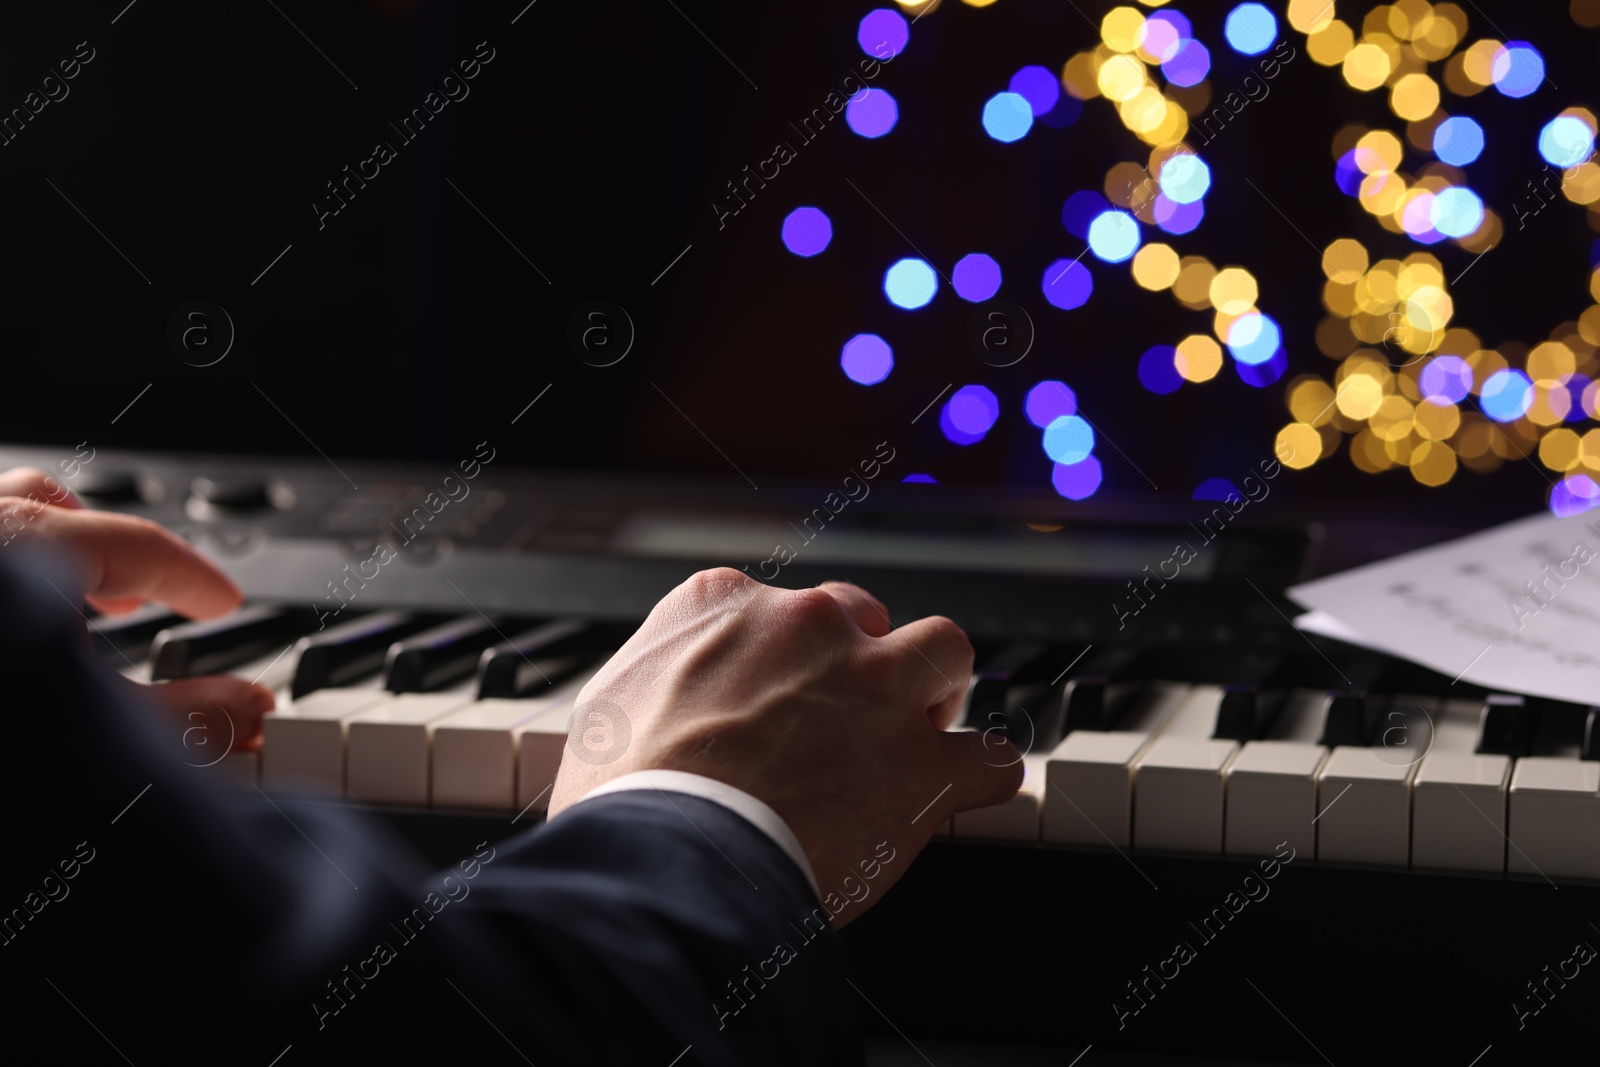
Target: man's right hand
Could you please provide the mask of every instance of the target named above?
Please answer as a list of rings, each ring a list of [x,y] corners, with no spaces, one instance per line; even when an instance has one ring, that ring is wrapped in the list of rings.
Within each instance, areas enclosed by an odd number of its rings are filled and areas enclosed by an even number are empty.
[[[632,738],[625,754],[600,766],[567,750],[551,798],[552,817],[593,788],[632,771],[672,768],[728,783],[764,801],[784,819],[805,850],[824,897],[873,870],[872,888],[887,889],[952,813],[999,803],[1014,795],[1023,777],[1020,759],[1011,744],[979,733],[947,732],[961,706],[972,669],[973,651],[964,633],[948,619],[931,616],[893,629],[884,606],[858,586],[837,582],[797,591],[768,587],[735,570],[725,568],[697,573],[662,599],[640,629],[580,693],[574,729],[581,729],[587,708],[603,708],[605,717],[625,722]],[[841,926],[869,906],[865,897],[834,920]]]

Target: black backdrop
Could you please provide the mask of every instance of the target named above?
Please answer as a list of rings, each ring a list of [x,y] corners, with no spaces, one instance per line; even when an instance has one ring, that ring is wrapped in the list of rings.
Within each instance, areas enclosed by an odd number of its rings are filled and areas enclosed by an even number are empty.
[[[34,6],[6,13],[0,41],[0,110],[16,106],[85,41],[95,57],[0,153],[0,344],[8,387],[4,439],[227,452],[450,459],[491,435],[509,464],[674,471],[830,478],[890,438],[913,469],[950,481],[1048,492],[1049,463],[1020,411],[1024,390],[1039,378],[1064,378],[1123,457],[1102,443],[1106,495],[1189,492],[1204,476],[1236,477],[1270,453],[1290,377],[1334,367],[1312,344],[1323,279],[1316,250],[1337,236],[1357,236],[1382,256],[1418,247],[1378,226],[1334,186],[1330,138],[1347,120],[1398,128],[1382,94],[1358,94],[1304,55],[1304,35],[1281,26],[1301,55],[1204,152],[1216,176],[1205,223],[1174,246],[1251,269],[1262,281],[1261,306],[1283,322],[1291,367],[1282,384],[1250,389],[1226,368],[1212,384],[1157,398],[1136,383],[1138,353],[1209,327],[1210,318],[1134,286],[1126,267],[1094,262],[1095,297],[1074,313],[1049,308],[1038,292],[1044,266],[1084,248],[1058,221],[1065,195],[1101,185],[1108,166],[1148,154],[1100,99],[1073,125],[1002,146],[981,134],[977,110],[1026,62],[1055,68],[1093,42],[1107,5],[1007,0],[981,10],[951,0],[913,26],[910,46],[876,80],[900,100],[901,123],[889,137],[868,142],[836,120],[736,216],[719,221],[712,204],[747,163],[753,167],[863,59],[854,28],[873,3],[750,4],[713,0],[496,0],[492,3],[112,0]],[[1525,178],[1538,173],[1537,128],[1567,105],[1595,103],[1596,33],[1575,28],[1561,3],[1471,5],[1472,34],[1531,39],[1547,56],[1552,83],[1522,102],[1486,92],[1454,108],[1485,123],[1493,149],[1471,171],[1476,190],[1508,220]],[[1454,290],[1457,318],[1487,341],[1538,340],[1586,307],[1590,233],[1581,209],[1561,201],[1526,235],[1489,254]],[[984,249],[1003,263],[1006,296],[1028,307],[1040,332],[1032,354],[1013,368],[984,366],[966,346],[967,307],[947,289],[918,314],[890,308],[878,287],[886,265],[919,249],[945,273],[962,253]],[[1402,472],[1359,474],[1342,451],[1282,488],[1331,501],[1376,495],[1420,505],[1467,502],[1512,514],[1541,506],[1547,483],[1532,464],[1513,462],[1487,478],[1463,470],[1448,487],[1426,491]],[[1004,406],[998,427],[978,446],[958,449],[917,413],[948,383],[990,386]],[[573,311],[598,298],[624,307],[638,335],[626,358],[609,368],[585,365],[566,342]],[[167,343],[173,311],[195,299],[225,307],[237,333],[227,357],[209,368],[185,365]],[[482,43],[494,56],[411,144],[390,129]],[[839,373],[839,345],[860,330],[891,337],[898,365],[887,383],[863,389]],[[777,240],[782,217],[801,203],[821,206],[834,219],[834,243],[814,261],[788,255]],[[1231,53],[1221,38],[1225,5],[1185,6],[1212,55],[1215,96],[1240,83],[1258,61]],[[312,206],[383,139],[397,155],[328,218]],[[1467,265],[1471,253],[1436,245],[1449,274]],[[1292,227],[1244,178],[1268,191]]]

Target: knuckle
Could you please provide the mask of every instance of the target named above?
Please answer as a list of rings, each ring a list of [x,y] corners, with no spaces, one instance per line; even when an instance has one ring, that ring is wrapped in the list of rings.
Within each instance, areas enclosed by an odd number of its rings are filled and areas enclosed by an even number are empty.
[[[698,601],[708,603],[718,601],[740,590],[753,581],[747,575],[733,568],[724,566],[699,571],[690,576],[680,587],[686,595]]]
[[[926,623],[930,637],[942,643],[947,643],[953,651],[970,659],[974,653],[970,639],[964,630],[950,618],[943,616],[932,616],[926,619]]]
[[[786,612],[794,624],[804,629],[815,629],[838,625],[844,621],[844,612],[838,601],[825,590],[816,587],[792,591],[786,598]]]

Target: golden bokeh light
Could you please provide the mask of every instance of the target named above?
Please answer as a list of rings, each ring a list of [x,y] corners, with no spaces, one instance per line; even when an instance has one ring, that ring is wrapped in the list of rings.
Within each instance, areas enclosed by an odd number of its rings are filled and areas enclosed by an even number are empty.
[[[1322,453],[1323,439],[1314,427],[1303,423],[1295,422],[1287,425],[1278,431],[1275,442],[1275,453],[1282,464],[1295,469],[1305,469],[1315,463]]]
[[[1418,122],[1432,115],[1439,106],[1440,100],[1439,88],[1436,82],[1426,74],[1414,73],[1405,75],[1395,82],[1391,90],[1390,106],[1397,116],[1410,122]]]
[[[1108,47],[1119,53],[1130,53],[1135,51],[1143,39],[1145,26],[1145,16],[1135,8],[1120,5],[1107,13],[1101,23],[1101,38]]]
[[[1460,410],[1453,404],[1440,403],[1429,399],[1424,399],[1414,408],[1413,419],[1417,433],[1425,439],[1442,441],[1450,439],[1458,430],[1461,420]]]
[[[1249,271],[1241,267],[1228,267],[1218,272],[1211,280],[1209,287],[1209,297],[1211,305],[1224,314],[1237,317],[1253,307],[1259,295],[1256,279]]]
[[[1446,483],[1456,474],[1457,462],[1455,453],[1446,443],[1439,441],[1421,440],[1408,456],[1408,467],[1414,479],[1424,486],[1438,486]]]
[[[1343,64],[1354,45],[1354,34],[1351,28],[1342,21],[1336,19],[1319,28],[1308,36],[1306,43],[1307,51],[1314,62],[1322,66],[1331,67]]]
[[[1217,272],[1215,267],[1203,256],[1186,256],[1181,259],[1180,272],[1172,287],[1174,295],[1183,306],[1191,310],[1202,310],[1210,307],[1210,286]]]
[[[1538,452],[1540,462],[1550,470],[1564,472],[1572,469],[1580,465],[1580,447],[1581,441],[1579,435],[1571,429],[1561,427],[1546,434],[1540,441]]]
[[[1223,357],[1221,348],[1216,341],[1205,335],[1195,334],[1186,337],[1177,344],[1174,360],[1175,369],[1185,380],[1196,383],[1210,381],[1221,369]]]
[[[1157,242],[1144,245],[1134,256],[1131,269],[1135,282],[1143,288],[1154,291],[1170,288],[1179,276],[1181,265],[1180,257],[1171,246]]]
[[[1323,251],[1322,268],[1326,277],[1335,282],[1352,285],[1369,267],[1369,257],[1365,246],[1355,239],[1342,238],[1334,241]]]

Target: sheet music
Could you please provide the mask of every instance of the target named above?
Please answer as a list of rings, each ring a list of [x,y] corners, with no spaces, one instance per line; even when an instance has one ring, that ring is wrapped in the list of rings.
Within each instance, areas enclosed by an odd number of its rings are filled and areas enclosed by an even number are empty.
[[[1600,510],[1572,516],[1536,515],[1487,531],[1291,588],[1287,595],[1313,611],[1302,628],[1326,634],[1341,624],[1368,645],[1417,662],[1449,676],[1496,689],[1587,704],[1600,704]]]

